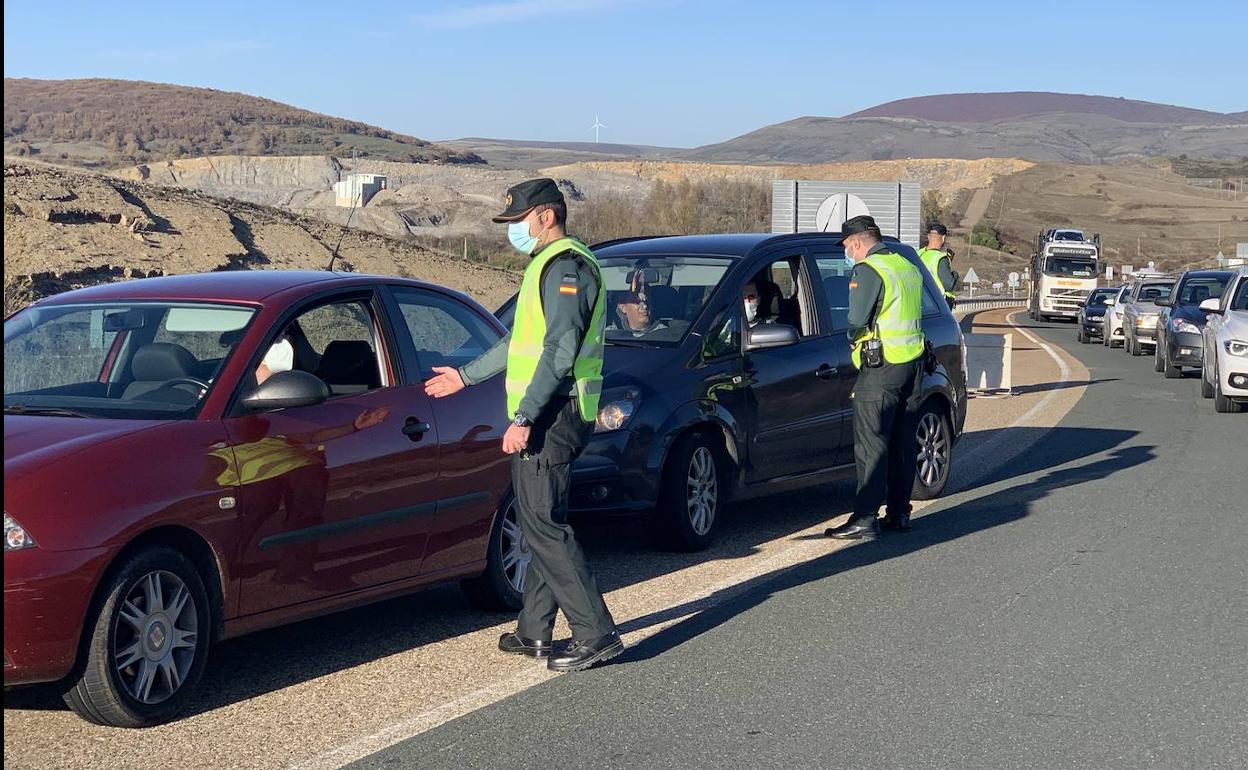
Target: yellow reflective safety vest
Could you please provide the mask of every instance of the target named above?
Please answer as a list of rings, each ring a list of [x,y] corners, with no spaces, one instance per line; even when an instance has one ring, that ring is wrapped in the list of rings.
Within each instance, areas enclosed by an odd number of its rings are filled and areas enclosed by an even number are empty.
[[[573,375],[576,382],[578,403],[583,420],[590,422],[596,421],[601,391],[605,326],[604,317],[606,292],[599,265],[587,246],[574,238],[564,238],[553,242],[541,250],[531,261],[524,274],[516,306],[515,318],[508,353],[506,375],[507,408],[510,417],[516,414],[539,363],[543,350],[547,325],[541,295],[543,271],[552,260],[568,250],[580,255],[593,272],[599,286],[589,324],[573,365]]]
[[[861,369],[861,344],[870,338],[880,338],[885,361],[894,364],[906,363],[920,358],[924,351],[924,336],[921,325],[923,280],[921,270],[903,256],[889,252],[878,252],[866,258],[863,262],[876,271],[882,279],[884,290],[880,310],[870,330],[855,341],[851,356],[855,367]]]
[[[944,294],[948,298],[954,298],[954,293],[944,288],[939,273],[939,264],[942,259],[947,257],[946,252],[937,249],[926,248],[919,250],[918,255],[921,261],[931,274],[935,280],[937,286],[941,288]]]

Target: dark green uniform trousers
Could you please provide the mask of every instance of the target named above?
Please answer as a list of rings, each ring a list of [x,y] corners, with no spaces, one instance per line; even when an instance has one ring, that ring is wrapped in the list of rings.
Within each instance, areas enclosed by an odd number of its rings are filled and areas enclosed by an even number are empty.
[[[857,476],[857,487],[853,518],[875,517],[881,504],[887,504],[887,514],[897,517],[908,517],[911,512],[910,497],[916,474],[917,446],[915,437],[917,414],[916,397],[922,371],[922,359],[903,364],[888,364],[875,368],[865,367],[859,372],[853,399],[854,448]]]
[[[534,423],[526,451],[512,457],[512,473],[519,523],[532,555],[525,579],[523,608],[519,616],[517,633],[526,639],[551,640],[557,611],[562,609],[577,640],[596,640],[615,631],[615,624],[567,520],[571,464],[581,452],[592,433],[593,424],[583,421],[576,399],[561,397],[552,401]]]

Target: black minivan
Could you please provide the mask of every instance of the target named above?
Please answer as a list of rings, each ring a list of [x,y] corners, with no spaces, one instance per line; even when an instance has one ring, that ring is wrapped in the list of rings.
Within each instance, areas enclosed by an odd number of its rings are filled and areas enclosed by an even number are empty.
[[[594,436],[574,467],[571,505],[576,518],[603,514],[653,512],[654,524],[668,547],[694,551],[710,545],[725,501],[834,480],[854,473],[851,395],[856,378],[847,332],[850,262],[836,233],[781,234],[747,234],[644,237],[611,241],[593,246],[606,283],[607,321],[603,394]],[[917,436],[919,459],[914,498],[938,497],[949,479],[954,444],[962,431],[966,413],[964,347],[960,327],[926,269],[923,328],[939,363],[923,380]],[[920,265],[913,248],[888,238],[893,250]],[[496,314],[509,327],[514,313],[514,296]]]

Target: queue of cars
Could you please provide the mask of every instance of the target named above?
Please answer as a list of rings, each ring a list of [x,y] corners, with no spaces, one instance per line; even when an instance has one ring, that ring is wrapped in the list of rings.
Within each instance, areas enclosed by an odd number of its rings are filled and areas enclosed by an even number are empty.
[[[512,504],[507,459],[498,449],[507,421],[501,377],[442,400],[428,400],[422,386],[434,366],[460,366],[490,348],[506,331],[501,321],[465,295],[414,280],[326,272],[260,271],[167,277],[98,286],[49,297],[6,319],[4,334],[4,672],[5,686],[59,681],[66,704],[87,721],[136,727],[169,719],[184,705],[218,640],[459,579],[478,602],[518,608],[530,556]],[[853,471],[850,345],[846,334],[850,267],[836,233],[631,239],[597,246],[610,303],[638,303],[637,286],[646,286],[647,322],[639,329],[617,314],[607,332],[603,397],[593,440],[574,468],[574,507],[581,518],[619,511],[647,513],[668,544],[688,550],[710,544],[726,500],[821,482]],[[923,325],[938,361],[923,381],[916,497],[934,497],[945,487],[966,414],[964,346],[959,328],[932,277],[925,272]],[[267,353],[276,342],[293,348],[293,369],[260,376]],[[759,314],[749,318],[742,299],[747,284],[763,298]],[[919,265],[913,249],[894,242],[894,249]]]
[[[1119,287],[1095,289],[1088,297],[1078,315],[1077,340],[1083,344],[1099,339],[1106,347],[1121,345],[1133,357],[1153,353],[1154,369],[1170,380],[1182,377],[1184,368],[1200,369],[1200,395],[1214,400],[1215,411],[1224,413],[1248,410],[1248,267],[1237,270],[1191,270],[1176,276],[1149,275]]]

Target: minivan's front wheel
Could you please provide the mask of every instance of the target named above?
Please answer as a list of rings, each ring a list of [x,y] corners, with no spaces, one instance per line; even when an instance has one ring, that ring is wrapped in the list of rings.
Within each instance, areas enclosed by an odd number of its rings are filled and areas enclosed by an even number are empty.
[[[705,434],[695,433],[682,439],[672,450],[663,477],[659,503],[656,513],[659,537],[663,546],[682,551],[697,551],[705,549],[711,543],[722,512],[725,490],[716,445]]]
[[[519,611],[523,605],[524,588],[532,556],[519,522],[514,494],[508,492],[493,525],[487,548],[487,564],[485,572],[478,577],[463,581],[462,586],[472,602],[483,609]]]
[[[933,499],[942,494],[950,475],[953,453],[953,437],[948,417],[937,401],[929,400],[919,412],[915,437],[917,449],[916,475],[912,494],[912,498],[922,500]]]
[[[168,720],[181,710],[204,670],[211,634],[210,604],[201,578],[193,563],[182,553],[169,547],[155,547],[136,554],[117,571],[106,585],[102,603],[87,626],[84,657],[80,673],[72,677],[62,697],[70,708],[88,721],[114,727],[142,727]]]

